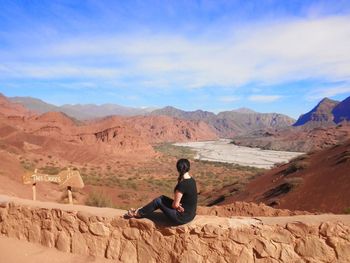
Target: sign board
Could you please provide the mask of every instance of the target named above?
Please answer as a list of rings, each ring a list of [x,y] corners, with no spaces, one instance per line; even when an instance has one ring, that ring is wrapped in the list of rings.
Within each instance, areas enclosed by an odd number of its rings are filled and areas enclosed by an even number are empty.
[[[80,175],[79,171],[68,168],[68,169],[60,172],[59,174],[55,175],[42,174],[37,172],[37,168],[35,171],[32,175],[28,174],[23,176],[23,183],[26,184],[34,184],[38,182],[50,182],[54,183],[59,184],[60,187],[67,187],[82,188],[84,187],[84,183]]]

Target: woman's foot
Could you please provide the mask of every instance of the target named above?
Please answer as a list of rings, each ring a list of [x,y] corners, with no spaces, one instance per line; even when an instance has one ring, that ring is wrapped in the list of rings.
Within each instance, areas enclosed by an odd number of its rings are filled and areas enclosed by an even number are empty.
[[[131,208],[131,210],[130,208],[124,216],[124,218],[128,219],[131,218],[139,218],[141,217],[138,212],[139,208],[137,209]]]

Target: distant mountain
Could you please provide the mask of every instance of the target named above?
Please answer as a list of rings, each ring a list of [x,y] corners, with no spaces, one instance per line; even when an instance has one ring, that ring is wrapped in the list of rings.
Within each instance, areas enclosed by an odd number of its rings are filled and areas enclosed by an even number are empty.
[[[153,111],[150,115],[164,115],[189,120],[203,121],[210,125],[215,130],[219,137],[226,138],[233,137],[237,135],[251,132],[258,129],[263,129],[280,128],[292,125],[295,120],[283,114],[271,113],[258,113],[249,109],[243,108],[236,110],[222,112],[215,114],[211,112],[199,110],[193,111],[184,111],[169,106],[164,108]]]
[[[219,128],[223,130],[228,127],[229,129],[224,132],[225,137],[232,137],[237,135],[249,133],[256,130],[266,130],[280,128],[288,127],[292,125],[295,121],[294,119],[286,115],[275,113],[259,113],[252,111],[251,112],[245,111],[244,112],[238,111],[224,111],[226,112],[221,112],[217,115],[218,119],[217,123],[218,122],[222,124],[222,127]]]
[[[350,138],[350,96],[344,100],[340,102],[326,98],[322,99],[312,110],[305,114],[301,115],[297,121],[291,127],[274,131],[270,131],[258,130],[251,134],[239,136],[234,138],[234,143],[239,145],[273,150],[296,151],[305,152],[327,148],[341,143]],[[342,125],[336,125],[344,121],[347,122]]]
[[[341,102],[327,98],[322,99],[312,110],[305,114],[301,115],[297,121],[292,126],[306,126],[314,128],[315,127],[331,126],[339,123],[343,121],[350,121],[350,96]]]
[[[41,113],[39,114],[45,113],[51,111],[61,111],[58,109],[60,108],[54,105],[50,104],[49,104],[39,99],[30,97],[9,97],[8,99],[13,102],[18,103],[22,105],[26,108],[37,113]]]
[[[292,125],[295,126],[299,126],[307,124],[309,125],[318,126],[322,126],[327,125],[334,124],[333,120],[334,118],[332,111],[334,108],[339,102],[339,101],[332,100],[328,98],[325,98],[319,102],[312,110],[305,114],[301,115],[297,121]]]
[[[235,110],[233,110],[233,112],[244,113],[258,113],[248,108],[242,107],[243,108],[239,108]]]
[[[82,120],[104,117],[112,115],[129,116],[143,115],[152,111],[155,108],[135,108],[122,106],[115,104],[104,104],[100,105],[90,104],[77,104],[73,105],[69,104],[66,104],[62,106],[56,106],[45,102],[39,99],[34,98],[30,97],[13,97],[8,99],[12,101],[21,104],[26,108],[32,111],[39,113],[44,113],[53,111],[58,112],[62,112],[68,115],[77,119]]]
[[[214,113],[206,111],[201,110],[191,111],[186,111],[175,108],[171,106],[168,106],[161,109],[158,109],[151,112],[150,115],[161,115],[179,118],[181,119],[194,120],[198,120],[214,118],[216,116]]]
[[[230,111],[221,112],[217,114],[207,111],[200,110],[192,111],[185,111],[170,106],[160,109],[144,108],[138,108],[126,107],[114,104],[105,104],[101,105],[89,104],[81,104],[57,106],[47,103],[39,99],[28,97],[12,97],[12,101],[21,104],[30,110],[37,113],[56,112],[61,112],[78,120],[85,120],[115,115],[124,116],[133,116],[146,115],[157,116],[162,115],[185,120],[203,121],[211,127],[220,138],[230,138],[239,135],[250,133],[255,130],[264,130],[288,127],[293,124],[295,120],[285,115],[276,113],[259,113],[247,108],[242,108]]]
[[[1,115],[8,116],[27,116],[31,115],[31,112],[26,108],[20,104],[16,103],[14,103],[7,98],[7,97],[0,93],[0,117]]]
[[[332,113],[334,116],[334,122],[337,123],[344,121],[350,121],[350,96],[335,106],[332,112]]]

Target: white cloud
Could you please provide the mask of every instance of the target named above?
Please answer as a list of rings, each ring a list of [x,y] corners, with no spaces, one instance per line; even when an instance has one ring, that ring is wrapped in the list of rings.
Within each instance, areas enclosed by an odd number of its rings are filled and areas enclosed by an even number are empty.
[[[217,30],[226,31],[227,35],[217,35],[211,32],[204,36],[196,36],[190,37],[162,34],[113,36],[111,37],[99,36],[71,39],[67,41],[63,40],[51,45],[41,46],[36,50],[27,51],[20,56],[35,57],[35,62],[23,64],[3,61],[5,68],[12,67],[14,71],[0,70],[0,76],[24,78],[28,77],[45,78],[70,77],[111,78],[122,77],[116,81],[137,77],[139,86],[185,87],[196,88],[211,86],[238,87],[253,82],[262,85],[269,85],[306,79],[321,79],[327,81],[350,81],[350,16],[290,20],[272,24],[253,25],[240,28],[231,29],[226,25]],[[48,67],[37,66],[37,61],[48,61]],[[68,66],[62,67],[62,59]]]
[[[282,97],[283,96],[275,95],[253,95],[248,97],[248,100],[255,102],[267,103],[276,101],[281,99]]]
[[[0,75],[21,78],[25,77],[51,79],[73,77],[103,78],[114,78],[120,75],[120,70],[115,68],[95,67],[89,67],[82,65],[76,65],[72,66],[66,65],[41,65],[25,64],[11,64],[6,68],[0,68]]]
[[[340,86],[335,86],[331,87],[316,89],[312,91],[307,95],[307,99],[312,101],[313,100],[317,100],[322,99],[326,97],[332,97],[337,95],[348,94],[350,97],[350,85],[346,86],[347,85],[338,85]]]

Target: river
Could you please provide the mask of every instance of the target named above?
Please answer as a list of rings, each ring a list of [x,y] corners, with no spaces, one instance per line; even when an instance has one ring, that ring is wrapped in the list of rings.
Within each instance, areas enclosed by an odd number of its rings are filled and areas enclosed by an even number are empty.
[[[188,147],[196,151],[195,159],[219,162],[232,163],[244,166],[248,166],[268,169],[274,166],[276,163],[287,162],[291,159],[303,154],[299,152],[277,151],[269,150],[263,150],[259,148],[255,148],[240,146],[235,145],[230,143],[232,140],[222,139],[221,140],[213,141],[190,142],[182,143],[175,143],[174,146],[179,146]]]

